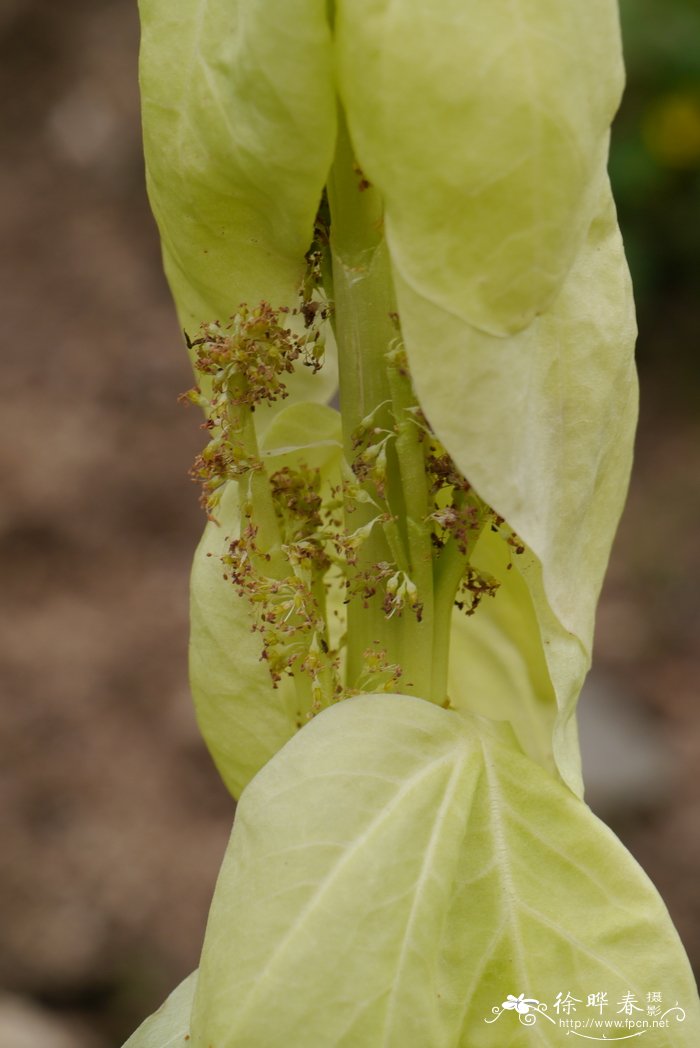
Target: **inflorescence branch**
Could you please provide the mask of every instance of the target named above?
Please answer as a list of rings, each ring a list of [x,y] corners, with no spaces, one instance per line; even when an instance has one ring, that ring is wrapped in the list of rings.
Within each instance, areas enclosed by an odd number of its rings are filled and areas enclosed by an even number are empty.
[[[186,342],[195,353],[194,368],[204,381],[182,397],[203,407],[211,440],[195,461],[191,474],[202,486],[202,504],[213,521],[226,485],[235,480],[239,489],[240,529],[223,555],[224,575],[251,607],[254,630],[261,636],[261,653],[276,687],[285,675],[293,677],[299,699],[298,723],[331,703],[358,692],[401,690],[403,670],[378,639],[363,652],[361,670],[354,680],[344,680],[343,637],[332,647],[331,615],[342,616],[343,606],[357,600],[365,608],[377,596],[387,621],[409,614],[420,624],[426,607],[441,605],[444,613],[434,615],[435,628],[450,631],[448,614],[453,605],[472,616],[485,596],[493,597],[500,583],[476,568],[471,559],[478,538],[486,526],[500,532],[516,553],[524,551],[521,542],[476,494],[436,436],[415,399],[397,317],[392,315],[397,335],[385,356],[390,398],[374,406],[353,432],[351,462],[342,462],[334,481],[302,462],[269,472],[258,449],[254,412],[257,406],[287,397],[286,379],[300,363],[316,373],[324,362],[324,330],[333,308],[323,293],[328,227],[320,216],[296,308],[242,305],[225,326],[217,322],[203,325],[199,336]],[[388,557],[370,565],[357,556],[376,528],[383,532]],[[364,523],[352,529],[352,513],[362,505]],[[442,702],[446,695],[429,696]]]

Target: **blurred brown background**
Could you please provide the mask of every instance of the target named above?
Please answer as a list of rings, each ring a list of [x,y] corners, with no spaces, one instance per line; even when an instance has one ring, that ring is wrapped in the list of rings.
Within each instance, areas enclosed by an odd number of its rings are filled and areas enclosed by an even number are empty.
[[[199,741],[189,703],[186,674],[187,574],[202,522],[187,468],[202,439],[196,416],[175,403],[191,380],[161,271],[157,240],[143,190],[136,77],[137,15],[133,0],[0,0],[0,101],[4,163],[0,172],[2,387],[0,554],[2,589],[0,760],[0,1048],[113,1048],[196,962],[210,894],[230,828],[232,806]],[[633,485],[600,610],[596,668],[584,700],[584,732],[592,800],[660,887],[696,967],[700,967],[700,914],[696,889],[700,868],[700,720],[697,697],[700,674],[700,368],[697,361],[700,321],[700,17],[695,0],[628,0],[624,4],[630,87],[617,124],[611,167],[639,300],[642,415]]]

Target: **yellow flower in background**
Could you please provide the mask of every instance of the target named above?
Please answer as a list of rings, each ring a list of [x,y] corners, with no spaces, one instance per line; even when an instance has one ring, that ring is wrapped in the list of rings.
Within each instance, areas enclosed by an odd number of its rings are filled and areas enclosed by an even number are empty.
[[[644,120],[642,131],[646,147],[652,155],[662,166],[679,170],[700,167],[700,93],[687,91],[668,94],[657,100]]]

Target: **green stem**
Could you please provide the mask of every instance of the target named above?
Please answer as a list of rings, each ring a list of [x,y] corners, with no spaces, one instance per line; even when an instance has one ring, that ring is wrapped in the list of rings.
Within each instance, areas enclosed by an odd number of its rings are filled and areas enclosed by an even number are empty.
[[[255,464],[255,468],[239,480],[239,496],[241,508],[248,505],[257,530],[256,545],[262,552],[269,553],[278,550],[281,542],[281,536],[268,476],[261,459],[258,445],[253,412],[249,407],[243,405],[234,408],[233,429],[239,442],[246,460]]]
[[[423,604],[423,622],[432,623],[433,611],[433,551],[427,518],[429,512],[428,489],[424,448],[415,419],[415,410],[418,406],[407,370],[405,355],[400,349],[389,354],[388,374],[392,400],[392,407],[397,435],[396,446],[406,517],[406,538],[409,554],[410,574],[420,593]]]
[[[434,663],[433,686],[436,703],[444,703],[447,697],[449,654],[453,609],[457,589],[466,569],[470,555],[461,552],[454,539],[450,539],[441,553],[435,568],[435,586],[433,632],[433,657]]]
[[[294,713],[294,717],[297,727],[301,728],[308,717],[313,706],[313,699],[311,689],[311,680],[308,674],[295,672],[292,676],[294,687],[294,694],[296,701],[296,709]]]
[[[330,646],[330,639],[328,625],[328,613],[326,585],[322,574],[318,573],[315,577],[312,586],[312,591],[319,613],[319,621],[324,622],[324,628],[319,640],[320,649],[317,655],[322,667],[319,676],[323,691],[323,705],[327,706],[336,700],[337,671],[333,661],[333,657],[329,654]]]
[[[336,339],[339,351],[340,395],[345,453],[349,463],[354,458],[353,434],[364,419],[373,412],[377,428],[393,429],[395,425],[387,355],[396,339],[395,304],[390,261],[382,229],[382,200],[372,187],[361,189],[350,141],[341,117],[337,152],[327,187],[330,207]],[[390,512],[402,525],[391,535],[394,546],[400,540],[408,547],[401,560],[416,561],[415,567],[425,576],[424,591],[418,593],[430,620],[419,622],[408,607],[401,615],[386,619],[380,593],[364,602],[360,596],[352,596],[348,608],[347,685],[352,689],[363,673],[365,650],[378,644],[386,653],[388,663],[398,663],[404,672],[397,689],[432,699],[432,573],[427,570],[422,542],[420,551],[414,525],[421,525],[426,517],[421,506],[417,520],[407,511],[405,478],[417,468],[407,431],[398,433],[397,446],[387,451],[387,500]],[[378,563],[395,560],[384,528],[374,527],[359,553],[358,570],[371,573]],[[349,530],[355,530],[376,516],[375,506],[358,504],[347,521]],[[400,462],[401,454],[408,453],[411,465]]]

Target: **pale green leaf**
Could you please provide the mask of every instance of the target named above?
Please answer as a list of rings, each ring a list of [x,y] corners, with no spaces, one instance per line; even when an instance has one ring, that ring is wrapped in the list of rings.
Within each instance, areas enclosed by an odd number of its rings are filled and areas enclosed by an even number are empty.
[[[304,255],[312,240],[313,223],[334,149],[336,115],[331,42],[324,0],[273,0],[253,4],[238,0],[140,0],[142,35],[140,69],[145,156],[149,196],[161,235],[165,267],[183,328],[194,336],[202,322],[226,321],[242,303],[294,306],[304,267]],[[291,380],[308,399],[326,399],[336,384],[334,369],[330,365],[315,379],[303,372]]]
[[[576,789],[579,775],[570,753],[559,752],[573,707],[590,660],[595,608],[628,484],[637,411],[637,386],[633,352],[636,331],[630,282],[608,186],[601,207],[562,290],[550,309],[519,334],[502,338],[486,335],[416,294],[397,274],[397,291],[405,341],[418,398],[439,438],[484,500],[508,521],[536,557],[514,558],[514,570],[522,573],[531,592],[560,713],[554,752],[562,774]]]
[[[338,411],[326,406],[314,404],[295,403],[289,405],[277,415],[266,432],[261,449],[263,460],[269,471],[280,469],[286,466],[294,467],[303,462],[308,468],[320,470],[323,479],[330,477],[335,481],[339,470],[342,453],[341,417]]]
[[[509,0],[508,4],[485,0],[443,0],[437,5],[418,0],[338,0],[336,23],[340,91],[357,157],[365,174],[385,198],[387,236],[395,267],[414,292],[472,325],[495,335],[518,331],[551,304],[579,250],[594,212],[607,157],[608,129],[621,97],[623,71],[616,0]]]
[[[553,755],[553,737],[557,714],[556,696],[549,676],[540,630],[531,594],[521,573],[514,565],[522,566],[522,556],[531,559],[530,553],[518,555],[496,534],[487,527],[480,537],[472,556],[472,565],[499,580],[499,587],[494,596],[483,599],[476,613],[470,616],[456,608],[453,612],[449,670],[449,694],[451,705],[458,709],[510,723],[523,752],[551,772],[557,771]]]
[[[602,989],[613,1003],[631,990],[639,1002],[652,989],[685,1009],[686,1019],[648,1037],[652,1048],[690,1048],[698,1043],[700,1023],[691,972],[666,910],[647,878],[611,832],[563,785],[481,722],[411,697],[381,695],[351,699],[319,715],[267,765],[243,794],[211,909],[192,1017],[193,1048],[287,1048],[290,1044],[312,1048],[523,1048],[560,1045],[567,1034],[540,1017],[535,1036],[512,1011],[501,1014],[496,1026],[485,1022],[508,996],[522,994],[549,1004],[569,991],[579,999]]]
[[[122,1048],[186,1048],[191,1044],[190,1031],[190,1018],[197,979],[197,971],[194,971],[172,992],[158,1010],[143,1022],[126,1042]]]
[[[217,509],[217,523],[208,522],[195,554],[190,583],[190,615],[189,678],[199,728],[221,776],[233,796],[238,797],[244,786],[296,730],[294,716],[295,697],[293,683],[285,677],[274,689],[267,666],[261,660],[262,647],[259,636],[253,632],[253,620],[247,602],[236,593],[231,582],[224,579],[225,570],[220,559],[239,532],[240,522],[237,487],[230,482]]]
[[[194,557],[190,587],[190,682],[199,727],[225,784],[236,798],[251,778],[295,732],[304,721],[307,710],[301,710],[293,681],[285,675],[275,689],[266,665],[261,659],[262,647],[259,634],[252,632],[253,621],[248,603],[237,594],[230,580],[226,580],[221,558],[240,529],[237,485],[229,482],[216,513],[217,522],[209,521]],[[301,462],[331,475],[341,453],[339,413],[319,404],[292,404],[283,409],[272,421],[261,450],[270,471]]]

